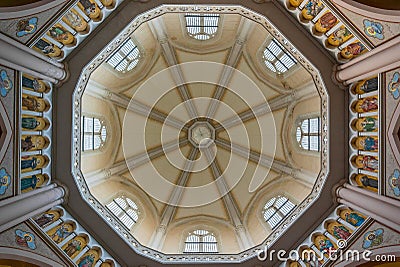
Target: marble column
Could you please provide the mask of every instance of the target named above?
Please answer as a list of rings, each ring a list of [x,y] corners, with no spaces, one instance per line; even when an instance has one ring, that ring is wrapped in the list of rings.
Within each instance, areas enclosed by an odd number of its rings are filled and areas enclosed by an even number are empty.
[[[398,215],[400,212],[400,202],[394,200],[388,197],[381,195],[379,195],[373,192],[345,183],[343,186],[339,187],[336,191],[337,200],[338,202],[363,213],[382,223],[400,232],[400,218]]]
[[[347,63],[338,66],[336,71],[335,76],[338,82],[348,85],[354,82],[361,80],[366,79],[377,74],[396,68],[400,66],[400,36],[395,38],[352,60]]]
[[[0,201],[0,214],[2,214],[0,217],[0,232],[1,232],[14,226],[38,214],[42,213],[55,206],[63,203],[66,192],[63,187],[57,186],[56,184],[52,184],[23,194],[22,194]]]
[[[63,80],[67,77],[67,73],[64,68],[63,64],[46,57],[39,53],[2,34],[0,34],[0,58],[1,64],[17,70],[17,71],[21,71],[39,78],[52,82],[56,84]]]

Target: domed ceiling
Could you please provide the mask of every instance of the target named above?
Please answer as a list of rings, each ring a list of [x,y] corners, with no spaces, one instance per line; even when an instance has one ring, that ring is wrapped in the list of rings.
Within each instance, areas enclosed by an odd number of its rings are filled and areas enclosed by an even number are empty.
[[[317,70],[263,17],[237,6],[221,7],[162,6],[138,17],[97,56],[83,71],[75,92],[75,178],[81,186],[81,193],[91,204],[132,246],[138,252],[160,261],[189,260],[226,260],[227,255],[237,255],[230,260],[241,261],[246,257],[255,256],[261,245],[273,242],[319,194],[324,178],[323,151],[326,151],[326,117],[322,101],[327,97]],[[217,244],[214,250],[191,251],[187,249],[188,234],[210,232]],[[278,209],[279,217],[275,223],[270,222],[267,214],[269,199],[287,199],[292,205],[286,212]],[[123,218],[114,209],[125,209],[125,205],[131,206],[130,219]]]

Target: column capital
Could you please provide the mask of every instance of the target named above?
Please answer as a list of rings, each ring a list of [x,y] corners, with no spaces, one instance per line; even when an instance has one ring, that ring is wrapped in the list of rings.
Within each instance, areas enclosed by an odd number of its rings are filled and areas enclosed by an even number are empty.
[[[331,79],[335,85],[337,85],[340,89],[345,90],[347,89],[345,82],[346,81],[341,80],[338,76],[338,71],[340,71],[340,65],[338,64],[334,64],[332,68],[332,72]]]
[[[334,185],[333,185],[332,189],[331,193],[332,192],[333,199],[335,203],[335,204],[339,204],[339,191],[344,188],[347,183],[347,179],[344,178],[339,181],[339,182]]]
[[[59,190],[61,190],[61,194],[63,195],[63,203],[67,203],[70,195],[70,192],[67,186],[59,180],[57,179],[53,179],[54,184],[58,185],[55,188]]]

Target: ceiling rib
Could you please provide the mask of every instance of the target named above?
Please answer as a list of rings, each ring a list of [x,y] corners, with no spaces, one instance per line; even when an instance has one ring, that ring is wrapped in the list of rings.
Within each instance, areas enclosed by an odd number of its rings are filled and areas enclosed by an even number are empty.
[[[181,146],[188,144],[187,138],[181,138],[178,142],[174,141],[161,145],[137,155],[133,156],[114,164],[108,168],[105,168],[99,171],[96,171],[91,173],[85,174],[85,179],[89,186],[92,187],[115,175],[120,175],[128,171],[129,169],[136,168],[167,153],[174,151]]]
[[[230,51],[230,53],[224,66],[223,70],[219,79],[219,82],[215,91],[213,95],[213,99],[220,100],[224,94],[225,89],[231,79],[232,75],[234,71],[234,67],[236,66],[241,54],[248,35],[252,28],[253,22],[242,17],[241,20],[242,26],[237,34],[236,40],[233,46]],[[211,101],[206,114],[206,118],[213,118],[217,110],[219,101]]]
[[[207,148],[202,151],[210,164],[211,169],[218,189],[221,195],[223,196],[222,199],[232,223],[235,228],[235,231],[242,247],[242,249],[247,249],[254,245],[254,244],[243,223],[241,217],[238,206],[232,196],[225,179],[216,161],[216,158],[214,159],[211,149]]]
[[[161,249],[162,241],[165,235],[168,226],[172,219],[175,214],[177,207],[181,199],[184,188],[186,185],[190,175],[191,171],[192,170],[199,151],[197,148],[192,148],[188,158],[185,163],[184,168],[187,171],[182,171],[178,179],[177,186],[175,186],[173,192],[172,192],[168,201],[169,204],[166,204],[161,217],[159,225],[152,238],[151,245],[154,249]]]
[[[184,102],[184,104],[189,114],[192,119],[196,119],[198,116],[198,112],[194,104],[190,101],[191,97],[184,78],[183,79],[183,74],[178,62],[175,51],[174,52],[173,47],[170,43],[167,36],[163,19],[160,17],[149,22],[153,33],[160,44],[162,52],[167,63],[171,67],[170,70],[175,83],[177,84],[177,88]]]
[[[299,89],[293,91],[289,94],[280,95],[265,103],[260,104],[247,110],[242,112],[223,121],[215,129],[216,131],[221,130],[224,128],[227,129],[231,127],[236,126],[252,119],[280,109],[288,107],[289,105],[299,101],[301,99],[302,101],[307,99],[319,95],[315,89],[312,81],[305,86]]]
[[[294,168],[290,165],[274,158],[257,152],[246,148],[240,145],[232,143],[226,140],[222,139],[215,140],[215,144],[226,150],[231,151],[236,154],[264,167],[269,168],[276,172],[288,175],[303,182],[307,187],[311,188],[315,181],[316,176],[303,170],[296,168]]]
[[[109,101],[117,106],[136,113],[155,120],[161,123],[175,128],[180,130],[183,129],[188,130],[184,122],[176,118],[167,115],[157,110],[153,109],[149,106],[134,99],[131,99],[125,96],[118,93],[111,92],[111,91],[91,81],[87,85],[86,89],[88,93],[94,96],[102,98]]]

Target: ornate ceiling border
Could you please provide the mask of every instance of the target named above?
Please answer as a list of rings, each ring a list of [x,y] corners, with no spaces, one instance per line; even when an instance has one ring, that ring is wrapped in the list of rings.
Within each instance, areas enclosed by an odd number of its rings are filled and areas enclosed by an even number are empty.
[[[72,173],[82,197],[132,248],[138,254],[147,257],[161,263],[240,263],[256,256],[267,247],[271,246],[285,231],[319,196],[327,177],[329,164],[328,145],[328,121],[329,117],[328,108],[328,96],[323,81],[319,72],[283,35],[266,17],[242,6],[216,5],[161,5],[142,14],[133,19],[131,23],[90,62],[83,69],[73,95],[73,118]],[[81,99],[91,73],[98,67],[143,23],[167,13],[185,13],[187,12],[234,14],[238,14],[262,25],[282,46],[286,48],[297,61],[309,72],[313,79],[321,99],[321,169],[310,195],[302,202],[293,211],[261,244],[237,254],[165,254],[142,245],[137,241],[121,222],[98,201],[91,194],[80,169],[80,135]]]

